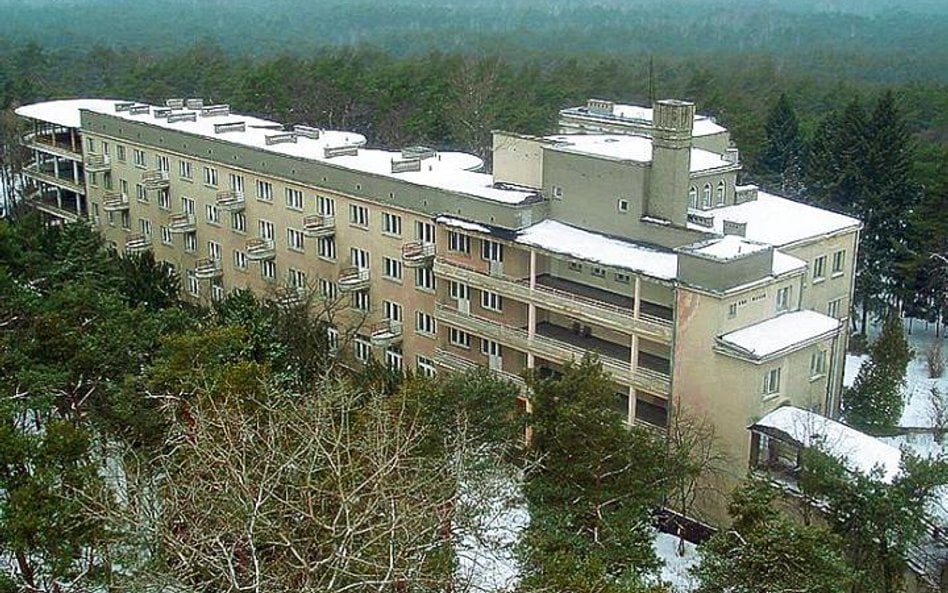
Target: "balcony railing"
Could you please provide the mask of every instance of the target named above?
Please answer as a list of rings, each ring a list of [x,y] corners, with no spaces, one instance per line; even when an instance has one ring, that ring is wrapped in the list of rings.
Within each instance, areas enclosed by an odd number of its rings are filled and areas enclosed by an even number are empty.
[[[321,237],[333,235],[335,232],[335,219],[334,215],[314,214],[303,217],[303,230],[305,235],[309,237]]]
[[[87,172],[105,172],[111,170],[111,159],[109,155],[101,154],[87,155],[84,162],[84,167]]]
[[[228,190],[219,191],[216,196],[216,204],[218,208],[225,211],[233,212],[242,211],[245,207],[245,200],[244,193],[240,191]]]
[[[247,256],[250,261],[262,261],[275,258],[276,253],[274,240],[270,239],[255,238],[247,241],[246,246]]]
[[[435,252],[435,244],[426,242],[416,241],[402,245],[402,261],[405,266],[409,268],[417,268],[430,266],[434,258]]]
[[[141,181],[144,187],[148,190],[156,190],[168,188],[170,184],[169,175],[167,171],[157,170],[150,170],[142,173]]]
[[[151,239],[143,234],[130,234],[126,240],[125,247],[126,253],[133,254],[141,253],[151,248]]]
[[[560,313],[624,333],[634,332],[639,335],[660,343],[670,344],[673,334],[673,321],[642,313],[637,318],[633,309],[598,300],[572,292],[555,288],[538,283],[531,289],[527,280],[487,274],[439,257],[434,261],[434,271],[437,276],[478,287],[484,287],[503,296],[527,303],[531,303],[544,309]]]
[[[297,307],[306,301],[306,291],[305,287],[288,286],[277,289],[274,300],[279,307],[290,308]]]
[[[342,292],[353,292],[365,290],[369,288],[370,280],[370,273],[368,268],[348,267],[342,270],[337,279],[337,283],[338,289]]]
[[[374,347],[385,348],[401,340],[402,332],[402,323],[398,321],[388,320],[383,320],[382,322],[375,324],[372,328],[370,336],[370,341]]]
[[[22,169],[24,175],[37,181],[41,181],[53,186],[68,190],[81,195],[85,195],[85,189],[82,179],[68,179],[56,176],[53,171],[45,170],[33,164]]]
[[[172,214],[169,219],[169,231],[173,233],[180,234],[194,232],[196,231],[196,221],[194,215],[186,212]]]
[[[443,304],[438,304],[436,311],[436,318],[444,323],[499,342],[517,350],[528,352],[560,364],[581,359],[589,350],[551,337],[535,334],[531,337],[526,330],[501,324],[493,321],[460,312]],[[597,353],[603,368],[616,382],[661,395],[670,395],[670,376],[640,366],[633,370],[630,361],[613,358],[606,353]]]
[[[104,193],[102,204],[102,209],[107,212],[115,212],[124,211],[129,209],[129,200],[127,196],[123,194],[114,192]]]
[[[449,371],[463,373],[477,368],[481,366],[472,361],[440,348],[435,351],[434,358],[435,363]],[[522,390],[526,388],[526,384],[522,377],[506,371],[494,369],[493,373],[517,385]]]
[[[220,260],[211,258],[204,258],[197,261],[193,273],[194,277],[200,280],[207,280],[221,277],[223,273],[223,269]]]

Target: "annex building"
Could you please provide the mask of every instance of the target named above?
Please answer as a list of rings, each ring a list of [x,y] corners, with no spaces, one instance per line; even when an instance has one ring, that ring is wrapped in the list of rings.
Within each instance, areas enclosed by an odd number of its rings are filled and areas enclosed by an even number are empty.
[[[785,403],[832,417],[837,415],[860,223],[854,219],[773,195],[740,183],[741,162],[725,128],[695,112],[694,104],[670,99],[645,108],[595,100],[561,112],[559,132],[542,138],[496,131],[490,170],[476,156],[412,146],[396,151],[368,148],[366,138],[356,133],[282,124],[231,112],[228,106],[178,99],[159,106],[113,100],[67,100],[27,105],[16,111],[33,124],[24,141],[36,158],[27,170],[29,202],[58,220],[90,219],[120,251],[150,251],[179,270],[185,291],[197,299],[218,299],[231,290],[245,287],[291,299],[307,288],[342,306],[330,338],[357,361],[375,357],[393,366],[431,374],[484,365],[516,382],[526,368],[555,374],[563,364],[595,351],[615,384],[616,410],[629,421],[665,430],[678,414],[711,420],[736,476],[743,477],[751,457],[750,426]]]

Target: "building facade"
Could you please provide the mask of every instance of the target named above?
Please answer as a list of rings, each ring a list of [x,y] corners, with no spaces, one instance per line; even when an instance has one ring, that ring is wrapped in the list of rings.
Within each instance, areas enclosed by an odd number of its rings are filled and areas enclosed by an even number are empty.
[[[216,299],[237,288],[279,292],[286,299],[309,286],[329,301],[343,303],[334,333],[357,360],[375,357],[392,366],[431,374],[484,365],[515,381],[526,368],[555,374],[567,363],[595,351],[614,382],[617,411],[629,421],[664,430],[679,417],[703,418],[712,423],[735,480],[745,474],[751,449],[746,427],[784,403],[835,416],[838,410],[860,222],[739,184],[740,161],[725,128],[696,113],[692,103],[670,100],[644,108],[597,101],[561,112],[560,133],[541,137],[495,132],[491,174],[478,157],[417,147],[391,151],[368,148],[362,135],[273,122],[231,113],[227,105],[204,105],[200,100],[170,100],[163,106],[101,100],[72,100],[22,106],[17,113],[35,123],[27,142],[36,155],[31,200],[52,216],[88,217],[119,250],[150,250],[179,269],[186,292],[196,299]]]

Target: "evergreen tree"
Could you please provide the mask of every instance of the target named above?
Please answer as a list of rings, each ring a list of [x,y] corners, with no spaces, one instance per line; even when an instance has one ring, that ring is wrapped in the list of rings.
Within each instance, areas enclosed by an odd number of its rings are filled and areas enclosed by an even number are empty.
[[[782,94],[769,114],[765,127],[767,139],[763,154],[760,159],[760,165],[763,170],[765,186],[776,190],[783,195],[797,199],[803,195],[804,163],[804,153],[805,145],[800,131],[798,119],[791,103],[786,94]]]
[[[774,505],[775,489],[768,483],[755,480],[736,492],[728,509],[734,520],[732,529],[722,530],[701,547],[701,563],[692,570],[699,582],[696,593],[771,593],[779,591],[805,591],[809,593],[837,593],[846,589],[850,580],[851,570],[847,564],[838,537],[822,528],[804,524],[779,512]]]
[[[860,429],[873,430],[895,426],[901,416],[904,404],[902,391],[905,381],[907,364],[911,360],[913,353],[905,338],[900,317],[893,313],[886,317],[881,335],[871,346],[869,359],[862,365],[852,388],[844,391],[842,402],[843,414],[847,422]]]

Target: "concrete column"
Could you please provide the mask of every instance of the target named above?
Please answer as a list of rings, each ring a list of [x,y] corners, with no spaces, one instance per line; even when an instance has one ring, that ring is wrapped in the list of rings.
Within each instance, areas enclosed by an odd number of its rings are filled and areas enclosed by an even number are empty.
[[[55,190],[57,203],[57,207],[61,209],[63,208],[62,191],[60,188],[56,187]]]
[[[528,339],[533,340],[535,336],[536,322],[536,306],[532,301],[528,303]],[[535,250],[530,250],[529,267],[529,286],[532,292],[535,288],[536,282],[536,254]],[[535,367],[535,357],[531,352],[527,352],[527,367],[531,369]]]
[[[638,319],[640,315],[640,302],[641,282],[639,276],[635,276],[634,283],[634,318]]]
[[[81,197],[79,194],[75,194],[75,210],[77,214],[77,215],[81,216],[83,214],[81,204]]]
[[[59,161],[58,157],[53,156],[53,164],[54,176],[57,178],[61,177],[60,176]]]
[[[73,175],[73,182],[77,185],[79,185],[79,169],[78,162],[76,161],[72,161]]]
[[[634,333],[631,337],[630,348],[630,365],[633,375],[637,372],[638,336]],[[628,390],[629,394],[629,423],[634,422],[636,408],[635,389],[630,385]],[[638,280],[636,280],[636,288],[638,288]],[[636,306],[639,300],[636,297]]]
[[[70,140],[72,152],[80,152],[77,150],[76,143],[77,141],[75,129],[71,127],[70,132]]]

